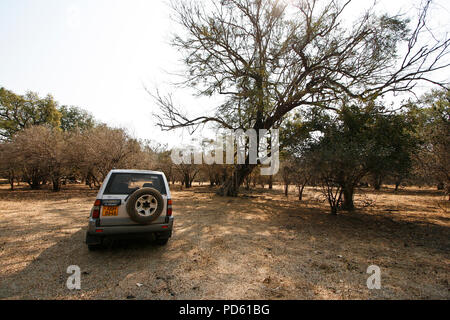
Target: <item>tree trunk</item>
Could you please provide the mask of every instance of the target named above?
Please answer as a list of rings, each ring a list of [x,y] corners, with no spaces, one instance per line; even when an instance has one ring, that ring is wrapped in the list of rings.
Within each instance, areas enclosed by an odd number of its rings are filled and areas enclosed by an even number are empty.
[[[32,190],[38,190],[42,187],[41,186],[40,184],[30,183],[30,186]]]
[[[288,195],[289,184],[285,184],[284,193],[285,196],[289,196]]]
[[[302,201],[303,194],[304,188],[305,187],[303,184],[302,186],[298,186],[298,200],[301,201]]]
[[[184,179],[184,184],[186,188],[190,188],[191,186],[190,182],[189,175],[185,174]]]
[[[330,206],[331,210],[331,214],[333,215],[337,215],[337,207],[336,205],[332,205]]]
[[[40,179],[36,177],[32,177],[30,181],[28,182],[32,190],[37,190],[41,188],[41,183]]]
[[[14,182],[15,178],[14,173],[12,173],[10,172],[9,178],[10,190],[14,190]]]
[[[245,182],[245,189],[248,190],[250,189],[250,178],[248,177],[246,177]]]
[[[374,189],[376,190],[380,190],[382,185],[382,177],[380,175],[376,175],[374,178]]]
[[[396,181],[395,184],[395,191],[398,191],[398,189],[401,183],[401,181]]]
[[[61,182],[59,177],[55,177],[57,178],[52,178],[52,188],[53,192],[57,192],[60,191],[61,186]]]
[[[337,197],[334,197],[333,187],[327,184],[326,189],[326,195],[328,202],[330,206],[331,215],[337,215],[338,213],[339,206],[342,198],[343,189],[341,188]]]
[[[333,199],[329,197],[328,196],[328,200],[330,207],[330,211],[331,215],[337,215],[338,210],[338,206],[339,202],[338,201],[334,201],[334,199]]]
[[[354,187],[352,186],[346,186],[342,188],[344,197],[342,206],[343,210],[351,211],[355,209],[353,199],[354,191]]]
[[[223,196],[237,197],[239,188],[242,184],[244,180],[252,171],[256,165],[250,164],[239,164],[241,165],[236,165],[231,176],[227,178],[218,190],[216,194]]]

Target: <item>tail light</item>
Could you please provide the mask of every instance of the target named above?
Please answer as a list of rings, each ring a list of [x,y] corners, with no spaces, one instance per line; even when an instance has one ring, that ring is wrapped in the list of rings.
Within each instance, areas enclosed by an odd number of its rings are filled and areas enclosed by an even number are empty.
[[[167,201],[167,216],[172,216],[172,201],[173,200],[169,199]]]
[[[101,204],[101,200],[97,199],[94,203],[93,209],[92,212],[92,218],[96,219],[99,218],[100,214]]]

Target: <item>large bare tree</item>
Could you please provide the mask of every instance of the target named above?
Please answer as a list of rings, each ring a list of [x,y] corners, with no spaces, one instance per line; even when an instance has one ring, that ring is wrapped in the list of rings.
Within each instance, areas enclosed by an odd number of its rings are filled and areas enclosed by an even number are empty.
[[[376,13],[373,6],[350,24],[344,17],[350,2],[305,0],[292,1],[258,0],[210,0],[209,2],[199,1],[174,1],[172,5],[176,20],[185,31],[173,37],[173,45],[181,51],[186,68],[185,80],[177,85],[197,89],[200,96],[225,96],[224,103],[217,106],[214,114],[191,117],[185,114],[182,107],[174,104],[171,94],[153,93],[160,108],[159,125],[165,130],[187,127],[194,128],[207,123],[215,123],[219,128],[238,129],[270,129],[278,126],[290,111],[299,107],[315,106],[337,111],[338,100],[345,99],[371,100],[389,92],[411,92],[419,80],[445,86],[432,77],[433,72],[449,66],[445,59],[449,51],[450,39],[435,39],[424,44],[420,39],[428,29],[426,23],[430,1],[424,2],[418,18],[411,22],[402,16]],[[256,167],[247,161],[245,165],[235,165],[234,173],[222,187],[220,194],[234,196],[245,177]],[[398,55],[400,46],[404,47],[404,54]]]

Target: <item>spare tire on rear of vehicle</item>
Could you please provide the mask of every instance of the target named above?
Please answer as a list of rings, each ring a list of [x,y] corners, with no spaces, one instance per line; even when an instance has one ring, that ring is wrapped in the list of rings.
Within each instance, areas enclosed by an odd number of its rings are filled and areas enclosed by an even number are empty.
[[[157,190],[153,188],[141,188],[132,193],[129,198],[126,205],[126,209],[128,214],[132,220],[138,223],[143,224],[149,224],[160,216],[162,212],[164,205],[163,199],[161,193]]]

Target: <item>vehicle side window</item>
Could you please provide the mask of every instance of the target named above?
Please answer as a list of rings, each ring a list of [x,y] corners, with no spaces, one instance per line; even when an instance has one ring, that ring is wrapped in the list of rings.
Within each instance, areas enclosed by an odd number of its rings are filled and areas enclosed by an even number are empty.
[[[154,174],[127,173],[113,173],[110,178],[106,187],[104,194],[130,194],[136,190],[142,188],[149,187],[153,188],[157,190],[162,194],[167,194],[164,182],[162,175]]]

